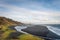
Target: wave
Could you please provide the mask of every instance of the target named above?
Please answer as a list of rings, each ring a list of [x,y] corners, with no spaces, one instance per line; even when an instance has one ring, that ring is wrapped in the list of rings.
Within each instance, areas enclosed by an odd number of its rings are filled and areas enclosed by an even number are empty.
[[[59,37],[60,35],[60,29],[56,27],[51,26],[47,26],[48,30],[49,30],[54,33],[58,35]]]
[[[29,33],[23,31],[21,30],[27,28],[27,26],[26,26],[16,26],[15,29],[19,32],[27,34]]]

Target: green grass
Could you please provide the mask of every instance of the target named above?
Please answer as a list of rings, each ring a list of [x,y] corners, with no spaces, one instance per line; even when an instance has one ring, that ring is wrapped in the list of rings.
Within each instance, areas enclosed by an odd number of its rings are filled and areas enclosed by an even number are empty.
[[[21,34],[23,35],[19,35],[18,38],[19,39],[8,39],[11,40],[43,40],[45,39],[34,36],[30,34]],[[12,32],[17,32],[14,30],[10,30],[8,27],[8,25],[3,25],[3,28],[2,29],[4,32],[1,37],[0,40],[7,40],[6,37],[7,39]]]
[[[36,36],[34,36],[30,34],[24,34],[19,36],[19,40],[45,40],[42,38],[40,38]]]
[[[6,37],[7,39],[12,32],[16,32],[16,30],[11,30],[7,27],[9,26],[7,23],[6,25],[2,25],[3,29],[2,27],[2,31],[4,31],[4,32],[0,38],[0,40],[7,40]],[[18,38],[19,39],[8,39],[11,40],[45,40],[42,38],[40,38],[36,36],[34,36],[30,34],[21,34],[23,35],[19,35]]]

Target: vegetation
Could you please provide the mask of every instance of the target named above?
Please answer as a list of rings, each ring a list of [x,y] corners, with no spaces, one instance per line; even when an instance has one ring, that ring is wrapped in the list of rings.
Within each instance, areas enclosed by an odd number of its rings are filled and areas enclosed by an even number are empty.
[[[8,18],[10,18],[0,17],[0,40],[44,40],[44,39],[34,36],[30,34],[22,34],[22,35],[18,35],[18,38],[17,38],[17,35],[15,39],[13,37],[9,39],[8,37],[10,37],[10,35],[11,33],[15,33],[18,34],[16,30],[11,30],[11,29],[9,29],[9,26],[15,26],[15,25],[20,25],[24,23],[18,22],[17,21],[14,21]],[[16,38],[17,38],[17,39]]]
[[[36,36],[34,36],[30,34],[24,34],[19,36],[19,40],[45,40]]]

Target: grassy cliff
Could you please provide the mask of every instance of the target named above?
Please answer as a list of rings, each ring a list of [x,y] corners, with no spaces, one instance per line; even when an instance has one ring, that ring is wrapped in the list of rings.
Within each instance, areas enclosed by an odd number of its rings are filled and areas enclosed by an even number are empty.
[[[12,27],[18,25],[23,25],[23,23],[15,21],[14,21],[11,19],[3,17],[0,17],[0,40],[44,40],[44,39],[34,36],[30,34],[25,34],[18,32],[15,30],[10,30],[9,27],[10,25]]]

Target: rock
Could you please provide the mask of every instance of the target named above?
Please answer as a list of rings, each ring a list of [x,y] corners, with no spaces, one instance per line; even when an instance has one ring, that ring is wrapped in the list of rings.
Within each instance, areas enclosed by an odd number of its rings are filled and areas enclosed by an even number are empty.
[[[33,26],[25,28],[27,29],[22,29],[22,31],[32,34],[37,36],[41,36],[45,37],[48,33],[49,32],[48,28],[44,27],[46,26],[35,25]]]

